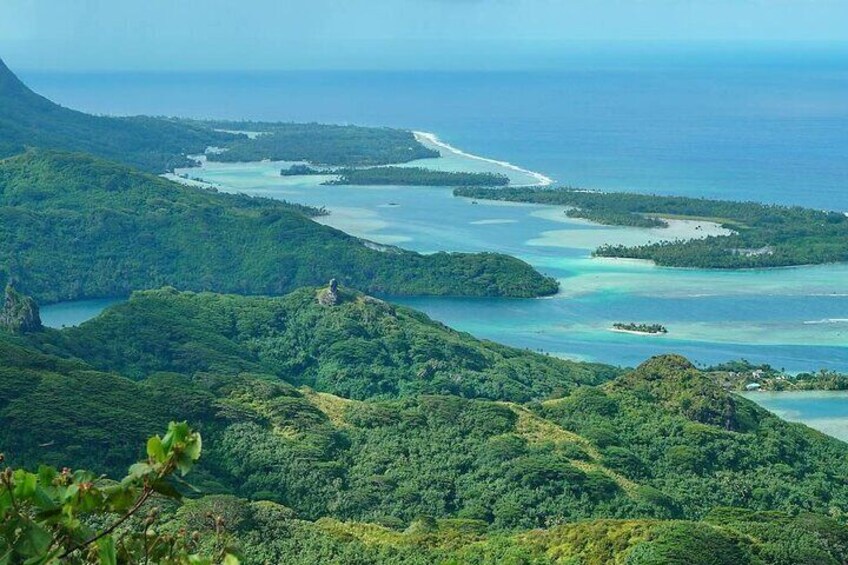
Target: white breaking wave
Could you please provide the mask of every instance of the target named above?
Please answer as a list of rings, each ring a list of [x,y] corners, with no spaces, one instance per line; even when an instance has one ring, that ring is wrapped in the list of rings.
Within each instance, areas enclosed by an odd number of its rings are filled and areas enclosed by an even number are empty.
[[[826,324],[831,324],[848,323],[848,318],[828,318],[826,319],[806,321],[803,323],[809,325]]]
[[[518,172],[528,175],[537,180],[537,183],[526,185],[514,185],[517,186],[548,186],[554,183],[554,180],[540,173],[526,169],[505,161],[501,161],[480,156],[468,153],[449,144],[440,140],[435,134],[427,132],[413,131],[414,135],[418,141],[425,141],[460,156],[493,164]]]

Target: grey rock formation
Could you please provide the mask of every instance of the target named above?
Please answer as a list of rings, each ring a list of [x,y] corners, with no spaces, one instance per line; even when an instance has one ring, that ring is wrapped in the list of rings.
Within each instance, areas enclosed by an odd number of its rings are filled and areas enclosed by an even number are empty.
[[[319,304],[326,306],[334,306],[339,302],[338,287],[337,280],[334,278],[330,280],[328,288],[325,289],[319,292],[318,299]]]
[[[7,284],[5,291],[5,295],[2,310],[0,310],[0,328],[14,333],[24,333],[42,330],[42,324],[37,303],[31,298],[21,294],[16,291],[11,284]]]

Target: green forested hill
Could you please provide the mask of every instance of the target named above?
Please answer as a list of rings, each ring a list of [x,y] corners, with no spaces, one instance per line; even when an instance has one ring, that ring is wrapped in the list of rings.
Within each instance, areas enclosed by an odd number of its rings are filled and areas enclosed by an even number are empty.
[[[211,145],[225,151],[210,154],[211,159],[226,161],[258,161],[264,159],[302,160],[337,166],[364,166],[408,162],[416,159],[438,157],[439,153],[420,144],[409,131],[387,128],[309,124],[234,122],[214,122],[141,116],[127,117],[94,116],[62,107],[30,90],[0,61],[0,158],[19,154],[29,147],[85,152],[151,172],[160,173],[193,163],[186,155],[202,154]],[[266,133],[255,138],[219,130],[251,130]]]
[[[419,254],[365,243],[309,220],[310,207],[186,187],[93,157],[54,150],[67,147],[121,160],[133,166],[159,172],[214,139],[233,146],[227,160],[291,150],[306,160],[375,163],[421,155],[406,131],[284,126],[255,143],[211,128],[248,129],[244,124],[202,124],[143,118],[96,118],[61,108],[27,90],[0,62],[0,158],[0,202],[0,277],[45,301],[116,295],[167,284],[186,289],[274,295],[337,278],[345,286],[336,292],[311,286],[274,299],[161,289],[142,291],[78,328],[42,329],[35,304],[9,287],[0,345],[0,561],[8,561],[8,546],[51,546],[42,534],[8,516],[36,515],[39,480],[83,508],[86,494],[109,483],[93,474],[64,490],[67,476],[84,468],[121,478],[129,464],[145,458],[144,441],[172,421],[186,420],[203,435],[203,454],[183,502],[154,498],[124,528],[138,528],[147,554],[150,523],[207,547],[209,555],[235,545],[248,563],[353,564],[761,565],[848,564],[848,445],[803,426],[786,422],[720,386],[721,380],[673,354],[652,358],[633,370],[566,361],[474,339],[411,310],[353,292],[532,296],[556,291],[556,284],[516,259],[494,254]],[[37,469],[41,463],[69,469],[61,472],[13,473],[6,465]],[[102,562],[103,549],[98,542],[84,562]],[[632,211],[596,214],[625,223]],[[311,143],[301,146],[288,135],[299,131]],[[41,511],[38,519],[49,525],[51,513]],[[153,462],[157,443],[145,450]],[[348,149],[366,142],[362,153]]]
[[[614,377],[621,371],[606,365],[565,361],[475,339],[432,320],[417,311],[340,288],[336,306],[322,306],[315,297],[323,291],[307,287],[281,298],[255,298],[202,293],[181,293],[171,289],[134,293],[128,303],[117,305],[82,326],[61,333],[60,346],[97,367],[141,379],[155,372],[169,371],[192,375],[209,372],[235,375],[244,372],[271,374],[292,383],[350,398],[389,398],[425,393],[522,402],[541,399],[581,384],[598,384]]]
[[[299,286],[321,284],[334,277],[344,284],[374,293],[491,296],[536,296],[555,292],[558,285],[519,260],[499,254],[447,254],[422,255],[391,247],[379,250],[337,230],[317,224],[306,216],[313,210],[273,200],[225,194],[184,186],[86,155],[32,149],[23,155],[0,161],[0,279],[12,277],[24,291],[46,302],[88,297],[125,296],[134,290],[169,285],[192,290],[210,290],[248,294],[281,294]]]
[[[235,135],[216,132],[208,128],[162,119],[143,117],[121,118],[94,116],[62,107],[31,91],[0,61],[0,158],[22,153],[27,147],[37,147],[87,152],[134,166],[152,172],[161,172],[189,164],[184,155],[201,153],[209,146],[236,139]]]
[[[186,419],[204,435],[204,457],[192,480],[206,496],[189,502],[169,518],[177,525],[203,529],[201,514],[220,513],[252,562],[428,563],[565,563],[572,557],[586,563],[842,563],[848,556],[843,516],[848,509],[848,445],[802,426],[785,422],[745,399],[731,394],[679,356],[660,356],[620,376],[610,368],[565,362],[480,341],[452,331],[412,311],[341,290],[334,304],[318,302],[324,291],[306,288],[280,300],[185,293],[165,289],[143,293],[76,329],[50,330],[18,336],[0,333],[0,449],[14,465],[69,464],[117,474],[140,455],[137,446],[171,419]]]
[[[87,466],[98,468],[127,456],[127,447],[175,417],[189,419],[208,439],[206,487],[247,497],[274,500],[311,519],[327,516],[400,526],[420,515],[481,519],[495,529],[531,528],[579,518],[603,517],[699,519],[718,506],[840,514],[848,509],[848,445],[800,425],[786,423],[745,399],[732,395],[680,357],[661,356],[613,380],[614,370],[565,362],[486,343],[448,330],[411,311],[343,292],[336,306],[320,306],[314,288],[275,300],[175,293],[167,290],[143,293],[78,328],[32,334],[4,346],[7,370],[0,410],[4,431],[0,444],[26,461],[74,456],[73,445],[87,446]],[[37,434],[22,434],[25,425],[37,426]],[[575,386],[605,380],[600,386]],[[43,352],[32,356],[21,348]]]
[[[440,326],[413,312],[342,291],[336,305],[319,305],[315,288],[274,300],[177,293],[168,289],[145,293],[76,329],[0,336],[0,448],[14,464],[71,464],[116,474],[137,457],[144,438],[173,418],[187,419],[204,435],[204,457],[192,480],[208,496],[188,503],[170,519],[193,528],[208,510],[227,515],[228,529],[243,543],[250,562],[423,563],[498,563],[514,555],[519,563],[561,563],[561,556],[579,556],[587,562],[680,563],[840,563],[847,557],[845,525],[824,516],[840,517],[848,508],[848,446],[798,424],[786,423],[745,399],[731,395],[680,357],[664,356],[598,386],[574,386],[574,381],[615,376],[580,366],[481,342]],[[355,400],[305,387],[302,383],[359,391],[363,379],[409,384],[409,378],[440,381],[440,376],[415,372],[424,356],[457,368],[451,375],[459,381],[471,376],[482,392],[536,377],[550,398],[523,403],[427,394],[427,387],[410,386],[384,399]],[[365,350],[383,344],[384,349],[360,358],[338,355],[354,343]],[[289,359],[301,360],[304,378],[279,369]],[[313,380],[320,374],[337,374],[338,382]],[[553,374],[560,374],[563,386],[550,387]],[[704,560],[703,547],[713,548],[712,560]]]
[[[342,522],[329,518],[311,522],[296,518],[288,508],[265,502],[252,503],[231,497],[209,497],[185,506],[174,522],[174,527],[202,523],[198,518],[207,512],[224,516],[236,525],[234,536],[240,541],[245,559],[250,563],[393,565],[584,565],[800,565],[837,565],[845,561],[848,532],[839,521],[817,515],[749,512],[735,509],[721,509],[699,522],[672,520],[587,520],[516,533],[485,533],[484,524],[470,520],[418,520],[404,531],[367,523]]]

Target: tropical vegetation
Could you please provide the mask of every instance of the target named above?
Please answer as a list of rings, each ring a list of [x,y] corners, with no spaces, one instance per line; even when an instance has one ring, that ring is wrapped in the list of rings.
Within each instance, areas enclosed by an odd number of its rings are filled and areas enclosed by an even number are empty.
[[[17,287],[45,303],[92,297],[126,296],[134,290],[170,284],[188,290],[210,290],[251,294],[281,294],[300,286],[320,284],[337,277],[343,284],[374,293],[528,297],[556,293],[558,284],[517,259],[499,254],[440,253],[423,255],[388,246],[378,246],[312,221],[308,216],[319,214],[320,210],[279,201],[180,185],[127,167],[80,154],[31,149],[22,155],[0,161],[0,283],[15,280]]]
[[[695,219],[717,222],[732,232],[728,235],[681,240],[664,240],[639,246],[603,245],[593,253],[598,256],[631,258],[651,260],[661,266],[711,268],[760,268],[848,261],[848,216],[840,212],[746,202],[721,201],[697,198],[626,193],[607,193],[575,189],[510,188],[502,189],[460,188],[455,190],[456,195],[464,197],[568,206],[567,215],[606,224],[656,228],[666,225],[664,218]]]
[[[613,324],[613,328],[617,330],[640,333],[655,334],[664,334],[669,332],[666,327],[660,324],[652,324],[629,322],[617,322]]]
[[[220,161],[303,160],[318,164],[350,167],[402,163],[418,159],[439,157],[438,151],[425,147],[409,131],[386,128],[308,124],[204,121],[142,116],[124,117],[94,116],[62,107],[35,93],[20,81],[0,59],[0,159],[19,154],[32,147],[87,153],[135,167],[148,172],[159,173],[196,164],[195,156],[208,152],[208,159]]]
[[[231,162],[268,160],[279,161],[305,161],[317,165],[352,167],[383,165],[408,162],[413,160],[440,157],[439,152],[426,147],[417,140],[412,132],[404,130],[346,125],[304,124],[256,122],[185,122],[190,125],[232,131],[251,131],[251,136],[243,135],[221,146],[222,151],[209,152],[208,159],[215,161]]]
[[[415,312],[341,289],[335,306],[318,301],[323,289],[311,288],[278,300],[177,292],[171,289],[142,293],[78,328],[0,335],[0,445],[14,466],[71,465],[113,475],[140,456],[136,446],[176,417],[187,419],[204,436],[204,460],[191,481],[203,494],[168,510],[167,524],[215,538],[202,516],[221,516],[231,541],[247,562],[460,563],[561,563],[565,559],[597,563],[839,563],[846,559],[844,514],[848,509],[848,446],[802,425],[787,423],[728,391],[714,374],[699,371],[680,356],[661,356],[629,371],[568,362],[484,342],[448,329]]]
[[[325,182],[326,185],[389,185],[412,186],[440,186],[444,187],[465,186],[505,186],[509,183],[509,179],[506,175],[492,173],[439,171],[418,167],[375,167],[355,169],[340,169],[327,173],[339,176]]]

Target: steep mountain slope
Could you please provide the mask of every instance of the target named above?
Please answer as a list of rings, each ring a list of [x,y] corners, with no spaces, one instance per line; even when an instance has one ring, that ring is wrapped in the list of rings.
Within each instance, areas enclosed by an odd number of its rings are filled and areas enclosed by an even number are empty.
[[[797,424],[786,423],[744,399],[730,394],[680,356],[661,356],[599,386],[574,386],[613,376],[608,369],[564,362],[479,341],[446,328],[412,311],[340,289],[331,301],[327,289],[303,289],[279,300],[184,293],[166,289],[136,294],[131,301],[78,328],[16,335],[0,332],[0,449],[13,465],[68,464],[116,474],[139,456],[137,445],[171,419],[188,419],[204,436],[204,459],[192,479],[205,496],[164,510],[173,527],[204,530],[218,516],[250,562],[331,563],[504,563],[752,564],[841,563],[847,559],[848,532],[841,520],[848,508],[848,445]],[[548,392],[559,398],[522,403],[426,394],[430,391],[540,398]],[[354,400],[301,386],[303,382],[356,395],[400,398]],[[465,383],[470,388],[453,391],[451,383]]]
[[[127,296],[131,291],[170,284],[188,290],[210,290],[248,294],[280,294],[299,286],[325,283],[331,278],[372,293],[526,297],[554,293],[558,284],[519,260],[499,254],[436,254],[426,256],[390,247],[381,251],[337,230],[316,223],[306,216],[316,210],[277,201],[187,187],[86,155],[32,149],[22,155],[0,161],[0,281],[13,278],[20,289],[45,302],[88,297]]]
[[[60,346],[99,368],[142,379],[155,372],[169,371],[192,375],[204,372],[233,375],[245,372],[271,374],[292,383],[351,398],[389,398],[417,394],[453,394],[466,397],[523,402],[543,398],[581,384],[600,384],[621,372],[605,365],[565,361],[479,340],[453,330],[409,308],[397,306],[340,288],[334,306],[323,306],[316,297],[326,291],[307,287],[279,299],[183,293],[170,289],[134,293],[129,302],[115,306],[85,325],[61,333]]]
[[[630,478],[649,485],[673,499],[682,508],[700,508],[693,517],[715,506],[738,506],[758,509],[805,510],[829,513],[848,505],[848,461],[845,456],[847,444],[801,425],[790,424],[770,414],[750,401],[725,391],[710,375],[697,370],[683,357],[669,355],[651,359],[635,370],[601,387],[579,390],[567,398],[544,403],[540,414],[568,430],[592,439],[601,448],[605,463]]]
[[[152,172],[163,172],[189,163],[184,155],[201,153],[209,146],[237,139],[235,135],[217,132],[207,128],[187,123],[146,117],[119,118],[94,116],[62,107],[31,91],[0,61],[0,158],[22,153],[27,147],[37,147],[89,152],[96,155],[125,163]]]
[[[663,355],[601,386],[574,387],[583,367],[481,342],[438,326],[413,312],[354,295],[342,295],[336,306],[319,305],[316,290],[307,288],[281,300],[179,294],[168,290],[145,293],[77,329],[7,338],[3,376],[0,404],[0,445],[21,463],[73,461],[101,470],[107,462],[130,461],[126,445],[134,445],[170,418],[186,418],[203,432],[208,447],[199,484],[207,490],[282,503],[306,519],[330,517],[404,527],[420,515],[481,520],[490,530],[532,528],[587,518],[703,518],[717,507],[734,506],[760,511],[808,511],[839,516],[848,510],[848,445],[797,424],[786,423],[747,400],[730,394],[681,358]],[[463,394],[530,391],[535,399],[549,391],[562,397],[527,404],[421,393],[454,391],[447,382],[473,382]],[[338,392],[401,398],[354,400],[297,386],[305,382]],[[420,375],[430,356],[454,370]],[[134,382],[114,374],[126,370],[141,380]],[[368,355],[350,356],[353,343]],[[26,357],[35,346],[43,353]]]
[[[128,117],[94,116],[62,107],[35,93],[20,81],[0,59],[0,158],[19,154],[29,147],[85,152],[155,173],[169,171],[176,167],[194,164],[185,156],[202,154],[210,145],[224,150],[209,155],[211,159],[227,161],[296,160],[339,166],[360,166],[399,163],[425,158],[439,157],[439,153],[422,145],[410,131],[387,128],[314,124],[234,122],[218,121],[213,122],[140,116]],[[259,137],[227,132],[244,130],[262,132]]]

